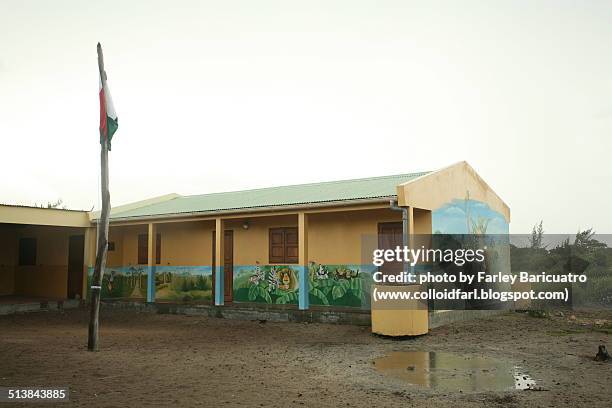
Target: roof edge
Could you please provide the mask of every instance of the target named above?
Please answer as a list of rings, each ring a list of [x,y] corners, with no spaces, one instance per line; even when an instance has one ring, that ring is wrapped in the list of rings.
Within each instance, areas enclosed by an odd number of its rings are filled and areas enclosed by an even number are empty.
[[[397,188],[400,201],[406,202],[411,201],[407,191],[422,182],[429,178],[441,176],[447,172],[451,172],[456,169],[462,168],[476,180],[487,192],[491,194],[497,203],[492,203],[488,202],[488,204],[496,204],[497,208],[504,216],[509,223],[510,221],[510,207],[504,201],[476,171],[467,161],[463,160],[416,178],[400,184]]]
[[[90,227],[90,222],[87,211],[74,210],[51,208],[44,208],[28,206],[0,205],[0,223],[37,225],[67,227]]]
[[[139,216],[117,217],[110,219],[110,223],[123,222],[152,220],[167,219],[176,219],[192,217],[200,217],[251,214],[272,211],[294,211],[319,208],[348,206],[352,205],[367,204],[388,203],[390,199],[396,199],[397,195],[390,195],[373,198],[352,199],[301,204],[279,205],[272,206],[250,207],[231,209],[200,211],[195,211],[167,214],[158,214]],[[97,222],[97,218],[91,222]]]
[[[381,179],[398,178],[419,175],[415,177],[418,178],[431,172],[432,171],[417,171],[419,172],[394,174],[392,175],[374,176],[361,178],[343,179],[324,181],[314,182],[295,184],[279,185],[264,187],[260,187],[252,189],[237,190],[221,191],[209,193],[186,195],[181,197],[189,198],[194,197],[208,196],[222,194],[227,194],[247,192],[258,191],[283,188],[296,187],[312,186],[337,183],[344,183],[368,181]]]
[[[114,215],[119,214],[123,212],[132,210],[147,206],[149,205],[156,204],[178,198],[182,196],[176,193],[171,193],[160,196],[153,197],[148,199],[137,201],[122,205],[113,207],[111,208],[110,215]],[[99,219],[101,211],[93,211],[89,213],[89,219],[92,221]]]

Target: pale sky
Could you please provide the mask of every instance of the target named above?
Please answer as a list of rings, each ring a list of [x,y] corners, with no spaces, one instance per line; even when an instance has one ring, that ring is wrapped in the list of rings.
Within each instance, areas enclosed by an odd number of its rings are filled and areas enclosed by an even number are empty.
[[[96,42],[103,44],[108,81],[120,122],[110,155],[112,204],[117,205],[168,193],[193,194],[431,170],[466,159],[512,209],[511,233],[527,232],[542,218],[547,233],[568,233],[591,226],[599,233],[612,233],[612,51],[612,2],[608,1],[260,1],[46,1],[0,0],[0,123],[3,142],[0,170],[0,202],[29,204],[62,198],[70,208],[90,210],[99,201],[99,120]]]

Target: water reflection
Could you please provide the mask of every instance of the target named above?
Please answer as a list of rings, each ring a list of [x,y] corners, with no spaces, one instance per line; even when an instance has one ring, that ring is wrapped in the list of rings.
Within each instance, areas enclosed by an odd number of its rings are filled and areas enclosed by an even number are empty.
[[[465,356],[448,353],[413,351],[407,352],[394,352],[384,357],[379,358],[374,361],[375,368],[380,372],[407,382],[424,387],[450,391],[500,391],[516,389],[527,389],[535,386],[535,382],[522,368],[507,361],[487,357],[473,356]]]

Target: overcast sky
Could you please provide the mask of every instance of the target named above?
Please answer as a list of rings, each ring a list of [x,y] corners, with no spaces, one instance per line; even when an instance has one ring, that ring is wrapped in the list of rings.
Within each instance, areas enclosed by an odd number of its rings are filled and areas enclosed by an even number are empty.
[[[0,164],[0,202],[31,204],[62,198],[70,208],[91,209],[99,201],[99,120],[96,42],[103,44],[108,80],[120,122],[111,153],[111,195],[113,206],[168,193],[193,194],[437,169],[461,160],[468,161],[512,209],[511,233],[526,232],[542,218],[546,232],[566,233],[593,226],[599,233],[612,233],[612,52],[612,1],[286,1],[46,1],[0,0],[0,123],[3,143]]]

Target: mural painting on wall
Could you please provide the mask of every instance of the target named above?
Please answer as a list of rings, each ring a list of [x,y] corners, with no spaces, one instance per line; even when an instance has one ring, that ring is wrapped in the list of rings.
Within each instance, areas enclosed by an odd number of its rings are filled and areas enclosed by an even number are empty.
[[[314,305],[330,305],[335,306],[358,307],[363,308],[369,306],[370,295],[370,291],[372,280],[371,273],[366,271],[363,266],[355,265],[327,265],[310,262],[309,267],[309,273],[310,293],[309,295],[310,303]]]
[[[209,266],[157,266],[155,270],[155,277],[156,291],[155,296],[157,300],[180,301],[211,301],[213,288],[212,277],[212,268]]]
[[[237,302],[258,302],[272,304],[297,304],[298,294],[298,270],[291,266],[285,265],[261,265],[257,261],[255,266],[242,266],[234,267],[233,290],[233,300]]]
[[[101,294],[101,298],[130,298],[139,299],[146,298],[147,290],[147,272],[146,267],[133,266],[127,267],[107,267],[103,276]],[[91,286],[93,275],[93,268],[89,268],[88,275],[88,287]]]
[[[432,231],[436,234],[509,234],[509,225],[503,215],[489,207],[489,205],[483,202],[471,199],[468,191],[464,199],[455,199],[432,212]]]
[[[434,236],[433,246],[441,248],[455,248],[460,247],[477,249],[478,248],[485,248],[485,260],[480,263],[470,263],[468,267],[491,273],[497,271],[510,271],[509,230],[509,224],[504,216],[490,207],[487,203],[471,199],[469,191],[467,191],[464,199],[455,199],[432,212],[432,229]]]
[[[360,267],[355,265],[326,265],[310,262],[308,270],[309,286],[309,300],[312,305],[330,305],[354,307],[366,307],[369,303],[371,280],[371,273],[360,271]],[[234,293],[234,302],[258,302],[272,304],[297,304],[299,289],[299,271],[296,266],[280,265],[261,265],[257,262],[255,266],[243,266],[235,268],[233,287]]]

